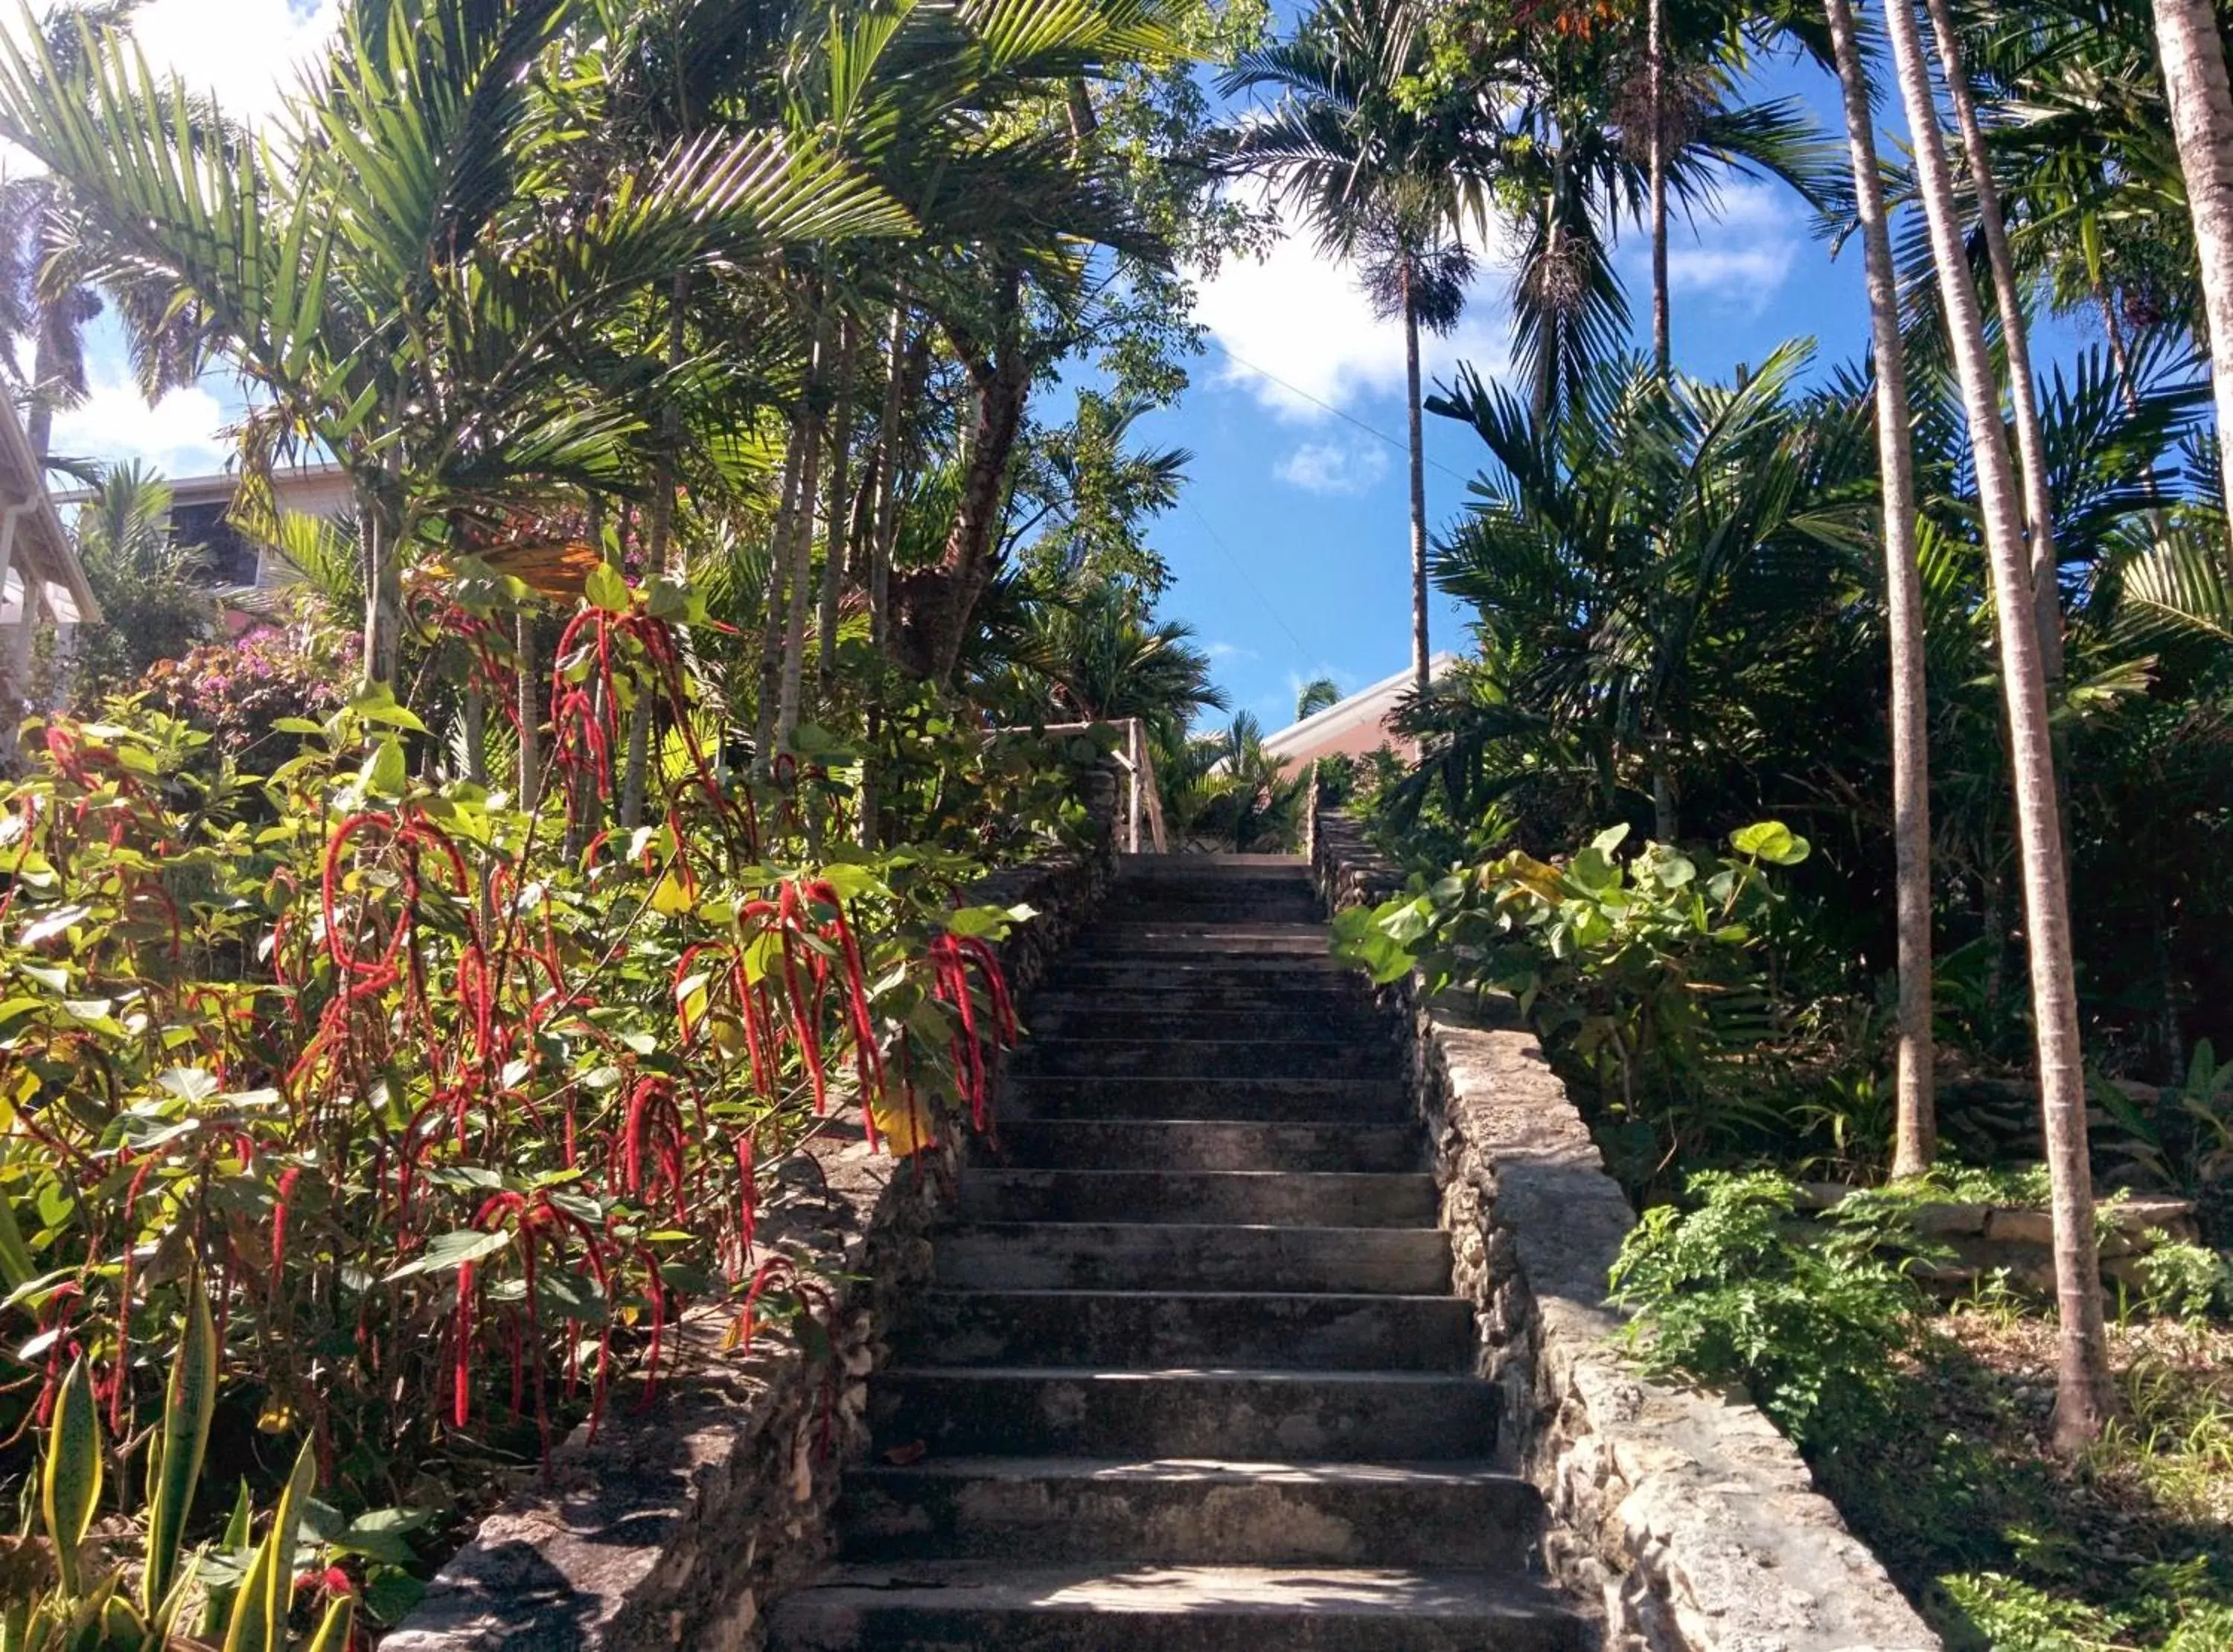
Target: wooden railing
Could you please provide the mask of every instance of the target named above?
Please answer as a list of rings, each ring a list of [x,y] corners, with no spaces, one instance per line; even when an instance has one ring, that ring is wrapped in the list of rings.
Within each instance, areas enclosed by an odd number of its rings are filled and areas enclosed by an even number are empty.
[[[1084,733],[1101,728],[1115,728],[1122,737],[1115,758],[1126,777],[1126,851],[1136,854],[1143,852],[1143,838],[1156,854],[1169,854],[1166,827],[1154,769],[1152,750],[1143,719],[1133,718],[1048,725],[1038,732],[1051,734]]]

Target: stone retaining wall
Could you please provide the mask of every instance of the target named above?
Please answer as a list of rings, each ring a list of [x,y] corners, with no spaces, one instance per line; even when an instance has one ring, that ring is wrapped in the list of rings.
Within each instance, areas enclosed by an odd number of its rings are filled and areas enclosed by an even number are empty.
[[[856,1112],[839,1117],[779,1167],[760,1216],[759,1248],[788,1253],[834,1291],[830,1359],[812,1358],[788,1332],[762,1331],[747,1356],[723,1350],[731,1314],[700,1314],[680,1327],[674,1361],[648,1408],[636,1382],[617,1383],[596,1439],[581,1428],[556,1451],[548,1477],[537,1473],[438,1574],[420,1606],[381,1643],[384,1652],[749,1652],[765,1643],[760,1607],[804,1579],[828,1558],[839,1473],[866,1448],[866,1378],[885,1356],[884,1331],[931,1267],[927,1230],[943,1213],[954,1180],[952,1148],[905,1163],[868,1153]],[[1097,907],[1114,871],[1107,846],[999,873],[969,892],[972,903],[1032,906],[1039,915],[1015,930],[999,949],[1010,983],[1020,996]],[[1114,791],[1104,786],[1099,810],[1105,819]]]
[[[1800,1454],[1755,1408],[1728,1397],[1640,1381],[1618,1352],[1619,1313],[1605,1301],[1606,1274],[1635,1216],[1513,1001],[1497,997],[1481,1005],[1423,999],[1408,981],[1389,990],[1406,1024],[1414,1097],[1434,1139],[1444,1224],[1454,1239],[1457,1290],[1475,1304],[1481,1375],[1502,1387],[1507,1401],[1505,1455],[1543,1490],[1552,1515],[1546,1558],[1562,1582],[1604,1597],[1610,1647],[1623,1652],[1924,1652],[1941,1644],[1814,1486]],[[1321,895],[1334,910],[1383,898],[1396,880],[1349,820],[1312,814],[1312,868]]]

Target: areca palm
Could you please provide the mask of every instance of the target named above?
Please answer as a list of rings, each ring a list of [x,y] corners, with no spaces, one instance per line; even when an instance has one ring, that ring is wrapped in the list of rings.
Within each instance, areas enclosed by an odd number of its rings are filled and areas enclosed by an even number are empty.
[[[1464,374],[1454,395],[1429,405],[1476,430],[1497,467],[1475,486],[1472,509],[1437,551],[1436,576],[1444,590],[1475,606],[1499,691],[1475,721],[1496,738],[1548,738],[1586,763],[1608,803],[1621,792],[1648,797],[1661,840],[1679,836],[1684,774],[1710,754],[1740,751],[1778,715],[1767,683],[1747,667],[1828,625],[1856,586],[1865,524],[1853,490],[1867,466],[1859,424],[1846,410],[1801,404],[1794,390],[1810,352],[1786,346],[1733,390],[1658,374],[1647,361],[1600,367],[1572,416],[1547,423],[1512,392]]]
[[[788,243],[908,231],[900,205],[809,135],[765,129],[678,146],[620,166],[587,194],[537,195],[531,145],[537,114],[527,73],[575,10],[566,0],[503,0],[465,10],[424,0],[358,0],[344,10],[335,48],[279,147],[239,146],[163,118],[167,99],[132,42],[114,30],[86,38],[83,66],[67,71],[41,41],[0,44],[0,127],[70,183],[73,209],[97,227],[95,276],[159,280],[207,322],[224,355],[269,400],[251,420],[251,473],[300,444],[330,452],[355,483],[367,552],[366,675],[391,680],[397,663],[403,559],[459,510],[487,510],[567,484],[614,485],[627,474],[622,440],[643,427],[657,373],[632,370],[596,334],[615,302],[690,269],[756,257]]]

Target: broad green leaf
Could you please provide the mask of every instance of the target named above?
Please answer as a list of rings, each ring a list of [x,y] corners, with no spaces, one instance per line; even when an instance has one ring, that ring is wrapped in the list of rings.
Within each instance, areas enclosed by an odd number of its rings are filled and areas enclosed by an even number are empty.
[[[150,1442],[147,1471],[147,1533],[141,1600],[148,1613],[158,1612],[170,1588],[202,1467],[210,1434],[219,1376],[219,1352],[211,1313],[198,1276],[188,1281],[186,1322],[166,1387],[162,1426]]]
[[[631,594],[623,576],[609,563],[599,563],[590,569],[584,584],[583,595],[594,606],[609,613],[625,614],[631,606]]]
[[[76,1596],[84,1590],[80,1567],[80,1548],[97,1507],[103,1479],[102,1447],[97,1411],[88,1366],[81,1356],[72,1363],[59,1389],[47,1440],[47,1454],[41,1486],[42,1513],[49,1538],[53,1546],[61,1584],[65,1595]]]
[[[1762,821],[1732,832],[1729,841],[1735,852],[1776,865],[1791,866],[1803,862],[1811,851],[1811,845],[1779,821]]]
[[[386,1282],[393,1282],[418,1274],[453,1271],[502,1252],[512,1246],[513,1235],[506,1229],[488,1232],[469,1229],[449,1232],[435,1236],[420,1254],[387,1274]]]

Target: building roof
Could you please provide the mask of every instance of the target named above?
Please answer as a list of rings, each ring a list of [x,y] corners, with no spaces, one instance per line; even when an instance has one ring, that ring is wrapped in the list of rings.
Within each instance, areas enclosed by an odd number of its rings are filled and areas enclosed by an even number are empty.
[[[1266,738],[1262,745],[1268,755],[1284,758],[1308,751],[1361,725],[1382,723],[1413,686],[1413,672],[1408,667]],[[1459,655],[1444,651],[1429,657],[1429,677],[1439,677],[1458,663]]]
[[[62,523],[44,482],[44,466],[34,452],[14,405],[0,397],[0,505],[17,513],[10,565],[64,589],[71,612],[58,617],[78,621],[97,621],[102,616],[71,539]]]
[[[174,507],[231,502],[240,484],[238,471],[227,471],[161,479],[170,491]],[[272,472],[272,485],[280,494],[330,488],[346,491],[349,485],[342,466],[329,462],[286,466]],[[57,505],[85,504],[96,496],[96,490],[80,487],[55,495]]]

